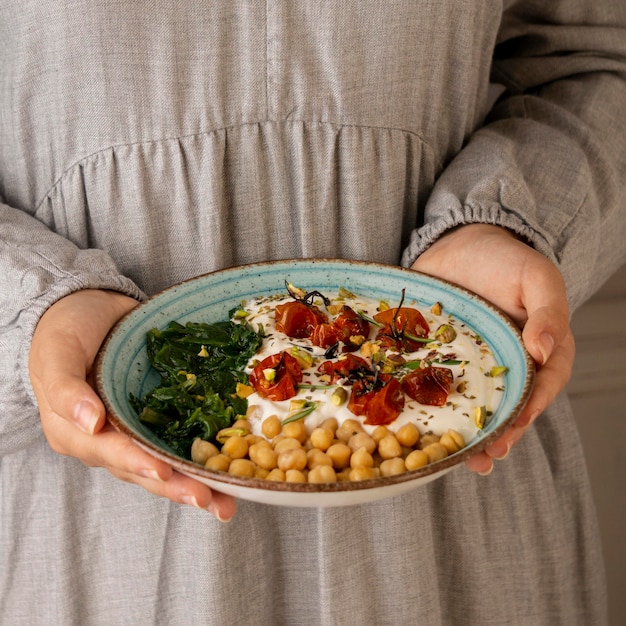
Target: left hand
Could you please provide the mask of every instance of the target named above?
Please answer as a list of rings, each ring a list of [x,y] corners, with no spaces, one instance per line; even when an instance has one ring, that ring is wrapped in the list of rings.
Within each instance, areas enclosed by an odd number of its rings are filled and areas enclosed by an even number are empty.
[[[574,340],[569,323],[569,312],[564,281],[556,266],[544,256],[503,228],[484,224],[474,224],[458,227],[445,234],[417,259],[411,268],[457,284],[477,293],[503,310],[523,329],[522,335],[525,346],[538,365],[534,388],[526,406],[511,428],[482,452],[466,461],[467,468],[484,475],[492,472],[494,460],[503,459],[535,420],[565,387],[571,375],[575,353]]]

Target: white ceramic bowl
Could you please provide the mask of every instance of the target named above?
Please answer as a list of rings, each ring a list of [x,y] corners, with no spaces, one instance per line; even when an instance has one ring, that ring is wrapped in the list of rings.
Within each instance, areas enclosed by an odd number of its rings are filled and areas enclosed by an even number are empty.
[[[342,506],[372,501],[400,494],[438,478],[473,455],[484,449],[509,427],[522,410],[531,392],[535,373],[534,362],[523,346],[519,330],[506,315],[477,295],[449,283],[409,270],[387,265],[343,260],[311,259],[277,261],[235,267],[203,275],[168,288],[135,308],[116,325],[105,341],[96,362],[96,385],[113,425],[150,453],[172,465],[175,469],[220,491],[243,499],[270,504],[304,507]],[[141,398],[160,381],[158,375],[151,367],[146,352],[146,332],[155,327],[162,328],[172,320],[213,322],[226,319],[229,311],[245,300],[285,291],[285,280],[305,290],[334,291],[341,287],[368,297],[394,301],[405,288],[407,301],[415,300],[426,307],[437,301],[444,304],[445,310],[474,330],[489,344],[497,361],[508,366],[505,390],[499,406],[484,428],[466,447],[442,460],[418,469],[394,476],[361,481],[320,484],[275,482],[233,476],[223,472],[211,471],[176,455],[139,420],[128,400],[131,394]]]

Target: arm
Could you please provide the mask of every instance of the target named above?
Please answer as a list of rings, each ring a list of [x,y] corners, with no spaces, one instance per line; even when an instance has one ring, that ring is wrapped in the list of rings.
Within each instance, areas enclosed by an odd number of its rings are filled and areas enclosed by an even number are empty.
[[[37,437],[41,436],[41,425],[38,417],[28,369],[28,356],[32,337],[39,318],[56,301],[73,292],[88,287],[114,290],[140,300],[142,294],[132,282],[120,275],[111,259],[103,252],[95,250],[81,250],[70,242],[46,228],[43,224],[25,212],[7,205],[0,201],[0,355],[0,409],[0,454],[7,454],[27,446]]]
[[[493,79],[507,89],[483,127],[479,129],[439,179],[426,207],[424,226],[416,232],[402,260],[409,265],[444,232],[457,225],[482,222],[500,225],[519,234],[559,267],[565,279],[570,307],[576,308],[626,260],[626,123],[626,5],[620,0],[565,0],[533,4],[538,8],[526,9],[531,3],[515,1],[504,15],[493,64]]]
[[[0,454],[9,454],[28,445],[43,432],[51,448],[57,453],[77,458],[87,465],[105,467],[117,478],[140,485],[154,494],[209,510],[220,519],[226,520],[234,514],[234,499],[213,492],[205,485],[175,472],[166,464],[153,458],[108,425],[103,404],[89,383],[94,358],[109,329],[144,296],[129,279],[120,275],[110,257],[100,250],[81,250],[25,213],[1,204],[0,209],[0,263],[3,269],[0,326]]]
[[[626,260],[626,165],[626,4],[617,1],[589,2],[566,0],[560,2],[538,3],[530,10],[525,2],[513,2],[505,14],[493,66],[493,76],[506,90],[485,124],[441,176],[426,207],[424,226],[416,231],[403,259],[405,265],[461,283],[499,305],[519,322],[527,348],[538,364],[536,386],[529,403],[513,428],[485,452],[468,462],[469,468],[482,473],[491,471],[494,459],[503,458],[531,424],[567,384],[574,359],[574,345],[568,321],[569,311],[579,305]]]

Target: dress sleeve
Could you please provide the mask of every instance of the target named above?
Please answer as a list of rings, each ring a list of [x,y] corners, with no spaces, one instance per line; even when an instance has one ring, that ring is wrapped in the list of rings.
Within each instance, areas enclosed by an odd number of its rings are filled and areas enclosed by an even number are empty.
[[[144,296],[133,282],[120,275],[110,257],[102,250],[81,250],[67,240],[52,232],[30,215],[0,202],[0,457],[28,445],[42,433],[28,372],[28,357],[32,336],[36,325],[43,312],[57,300],[75,291],[87,288],[112,289],[141,300]]]
[[[492,80],[505,90],[482,126],[440,176],[426,205],[423,225],[415,231],[403,256],[403,264],[408,266],[445,231],[460,224],[489,223],[505,226],[521,235],[560,267],[567,285],[571,308],[575,309],[626,260],[626,3],[622,0],[552,0],[548,2],[512,1],[504,12],[492,66]]]

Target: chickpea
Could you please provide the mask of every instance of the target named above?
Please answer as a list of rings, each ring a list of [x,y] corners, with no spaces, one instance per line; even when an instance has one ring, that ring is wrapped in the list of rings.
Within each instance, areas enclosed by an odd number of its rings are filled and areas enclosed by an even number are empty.
[[[389,429],[385,426],[377,426],[374,430],[371,435],[372,439],[378,444],[382,438],[390,433]]]
[[[331,466],[325,465],[318,465],[310,470],[307,478],[309,483],[326,483],[337,482],[337,478],[336,474],[334,470]]]
[[[228,469],[228,473],[232,475],[249,478],[254,477],[256,468],[253,462],[248,459],[241,458],[237,458],[232,460]]]
[[[205,466],[206,469],[220,471],[228,471],[232,459],[228,456],[220,452],[219,454],[211,457],[206,461]]]
[[[446,448],[439,442],[434,443],[430,444],[423,449],[431,463],[442,459],[448,456],[448,452]]]
[[[350,465],[352,468],[359,467],[370,467],[370,468],[374,466],[374,460],[372,454],[368,452],[365,448],[361,448],[354,452],[350,458]]]
[[[327,456],[330,458],[335,469],[342,469],[348,467],[350,464],[350,459],[352,452],[350,448],[344,443],[335,443],[328,448],[326,452]]]
[[[194,462],[204,465],[209,458],[218,454],[219,454],[219,449],[212,443],[198,437],[194,439],[191,448],[191,457]]]
[[[271,470],[266,477],[266,480],[278,482],[284,482],[286,477],[285,476],[285,472],[278,468],[274,468],[276,469]]]
[[[269,443],[265,438],[251,433],[244,437],[248,443],[249,446],[251,446],[262,441],[265,442]]]
[[[349,476],[349,480],[354,482],[364,480],[370,479],[374,478],[378,476],[378,472],[372,467],[368,467],[360,466],[358,467],[353,467],[350,471]]]
[[[351,436],[347,443],[347,444],[353,452],[361,448],[365,448],[371,455],[376,449],[376,441],[367,433],[364,431],[355,434]]]
[[[350,481],[350,473],[353,469],[348,466],[348,467],[344,468],[337,472],[336,471],[337,481],[340,482],[346,482]]]
[[[277,467],[278,454],[271,446],[265,445],[259,442],[260,443],[253,444],[249,449],[249,458],[258,466],[267,470],[271,470]]]
[[[465,441],[462,435],[457,431],[450,428],[447,432],[442,435],[440,439],[440,443],[446,448],[449,454],[452,454],[456,452],[465,447]]]
[[[300,421],[291,422],[283,425],[282,432],[286,438],[293,438],[298,440],[302,444],[306,441],[307,437],[307,433],[306,428],[303,421],[299,420]]]
[[[420,449],[423,449],[432,443],[436,443],[439,442],[439,436],[431,433],[427,433],[429,434],[422,435],[419,440],[419,445]]]
[[[268,475],[270,470],[257,466],[255,468],[255,472],[254,477],[260,479],[266,479]]]
[[[310,470],[318,466],[327,466],[332,467],[332,461],[328,455],[324,452],[316,448],[313,448],[307,452],[307,466]]]
[[[273,449],[272,443],[263,437],[259,437],[253,442],[255,443],[251,445],[256,445],[260,447],[266,447],[272,449]]]
[[[261,405],[257,405],[249,404],[246,413],[246,420],[250,421],[251,420],[256,420],[262,418],[263,412]]]
[[[222,452],[234,459],[242,459],[247,455],[249,446],[247,441],[244,436],[234,435],[227,439],[222,446]]]
[[[278,456],[277,463],[278,467],[286,472],[291,469],[303,470],[307,464],[307,456],[305,451],[301,448],[293,448],[281,452]]]
[[[232,428],[244,430],[250,432],[252,431],[252,427],[250,422],[246,419],[238,419],[232,424]]]
[[[405,462],[402,458],[398,457],[386,459],[380,464],[380,470],[381,476],[391,476],[403,473],[406,471],[406,467]]]
[[[301,470],[295,469],[288,469],[285,473],[285,482],[295,482],[302,483],[307,482],[307,478]]]
[[[347,419],[336,429],[335,435],[339,440],[345,443],[349,440],[351,436],[359,432],[363,432],[363,428],[360,422],[354,419]]]
[[[424,466],[429,463],[429,458],[427,454],[422,450],[416,449],[409,454],[405,459],[405,463],[406,469],[410,471]]]
[[[378,450],[379,455],[384,459],[389,459],[395,457],[400,457],[402,453],[402,448],[396,437],[393,434],[389,434],[381,439],[379,443]]]
[[[331,418],[327,418],[321,423],[319,427],[330,431],[334,434],[336,431],[338,427],[338,421],[336,418],[332,417]]]
[[[408,423],[401,427],[395,434],[396,438],[403,447],[411,448],[416,445],[420,437],[419,429],[412,423]]]
[[[280,419],[275,415],[268,416],[262,423],[261,429],[263,436],[270,440],[280,434],[282,427]]]
[[[279,454],[286,450],[293,449],[301,449],[302,447],[300,443],[297,439],[285,437],[276,442],[274,446],[274,450]]]
[[[322,451],[326,451],[329,448],[333,441],[334,435],[334,431],[321,427],[319,427],[314,429],[311,433],[310,437],[310,441],[313,447],[318,449]]]

